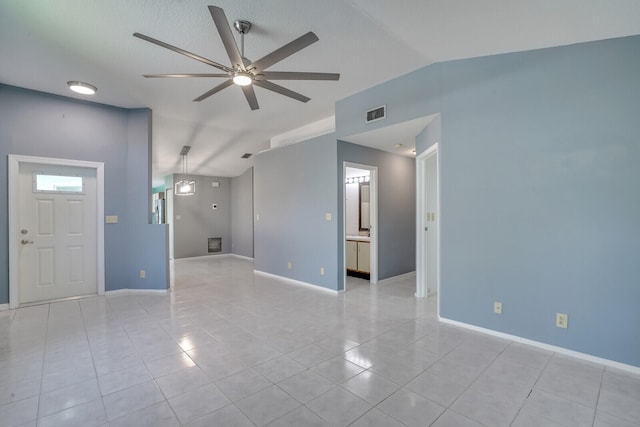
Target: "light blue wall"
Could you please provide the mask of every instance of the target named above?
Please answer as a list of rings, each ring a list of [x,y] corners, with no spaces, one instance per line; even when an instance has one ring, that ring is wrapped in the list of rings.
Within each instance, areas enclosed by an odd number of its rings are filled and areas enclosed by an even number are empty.
[[[415,210],[416,212],[415,184],[416,180],[414,159],[342,141],[338,141],[337,169],[339,175],[338,186],[338,208],[341,213],[344,200],[344,187],[343,166],[344,162],[349,162],[378,167],[378,279],[382,280],[415,271],[416,245]],[[341,271],[344,265],[343,246],[339,244],[338,261],[338,267]],[[343,224],[341,220],[338,226],[338,238],[340,242],[343,237]],[[343,276],[339,279],[340,289],[344,289]]]
[[[441,142],[441,117],[439,113],[432,120],[416,137],[416,153],[422,153],[430,147],[436,143]]]
[[[244,173],[237,177],[232,178],[231,183],[231,208],[232,216],[231,220],[232,234],[232,253],[238,255],[250,258],[254,257],[253,214],[253,168],[249,168]]]
[[[334,134],[328,134],[307,141],[261,153],[256,156],[254,168],[254,214],[256,220],[254,226],[254,269],[331,289],[338,290],[338,273],[336,257],[338,249],[337,238],[337,227],[341,220],[337,205],[336,139]],[[326,221],[325,213],[331,213],[332,221]],[[289,270],[286,265],[290,260],[293,268]],[[325,268],[325,274],[320,276],[320,268]]]
[[[640,367],[640,263],[636,260],[640,251],[640,145],[637,140],[640,133],[640,36],[563,47],[435,64],[346,99],[336,104],[337,137],[363,132],[363,111],[373,106],[387,104],[388,124],[440,112],[441,116],[441,316],[447,318]],[[556,312],[569,313],[569,329],[559,329],[554,326]],[[492,314],[492,302],[503,302],[504,312],[501,316]]]
[[[105,224],[105,285],[107,290],[142,287],[156,289],[168,288],[166,226],[149,224],[150,164],[150,111],[146,109],[128,110],[41,93],[0,84],[0,203],[0,225],[5,230],[0,235],[0,304],[8,302],[8,261],[7,154],[15,154],[103,162],[105,166],[105,214],[119,216],[119,224]],[[142,284],[138,278],[141,268],[148,273]]]

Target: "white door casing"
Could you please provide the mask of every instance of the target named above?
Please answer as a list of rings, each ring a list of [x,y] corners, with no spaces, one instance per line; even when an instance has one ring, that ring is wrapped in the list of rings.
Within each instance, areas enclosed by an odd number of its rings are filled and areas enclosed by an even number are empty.
[[[437,142],[416,158],[417,168],[417,202],[416,223],[418,235],[416,253],[416,297],[425,297],[430,293],[437,292],[439,306],[440,284],[440,166]]]
[[[104,215],[104,167],[102,163],[23,156],[9,155],[9,282],[10,288],[9,301],[10,309],[24,303],[97,293],[104,294],[104,229],[102,219]],[[52,173],[82,172],[88,185],[84,195],[51,193],[34,193],[32,189],[33,171]]]

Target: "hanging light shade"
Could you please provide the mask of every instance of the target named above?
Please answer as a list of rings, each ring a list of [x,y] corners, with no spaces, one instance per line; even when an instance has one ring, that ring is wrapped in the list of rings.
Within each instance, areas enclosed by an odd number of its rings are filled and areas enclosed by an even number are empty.
[[[174,186],[174,194],[178,196],[185,196],[194,195],[196,191],[196,180],[183,179],[176,182]],[[188,153],[191,148],[190,146],[183,146],[183,147],[180,153],[182,157],[183,167],[183,175],[188,175],[188,161],[187,157]]]
[[[175,190],[174,194],[184,196],[190,195],[194,195],[196,190],[196,180],[181,180],[175,183]]]

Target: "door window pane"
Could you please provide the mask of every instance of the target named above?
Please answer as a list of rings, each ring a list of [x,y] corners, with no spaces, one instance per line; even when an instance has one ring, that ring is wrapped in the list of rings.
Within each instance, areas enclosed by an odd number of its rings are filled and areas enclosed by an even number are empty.
[[[74,193],[83,193],[83,176],[74,176],[54,175],[34,173],[33,188],[33,192]]]

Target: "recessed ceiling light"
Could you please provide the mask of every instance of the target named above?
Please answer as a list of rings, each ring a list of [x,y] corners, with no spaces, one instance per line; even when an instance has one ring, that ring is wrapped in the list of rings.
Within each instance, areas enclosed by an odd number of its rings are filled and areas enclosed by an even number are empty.
[[[75,92],[80,94],[87,95],[92,95],[97,92],[97,88],[90,84],[84,82],[76,81],[68,81],[67,83],[70,89]]]

